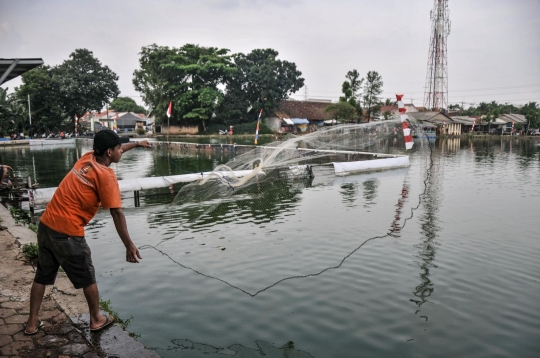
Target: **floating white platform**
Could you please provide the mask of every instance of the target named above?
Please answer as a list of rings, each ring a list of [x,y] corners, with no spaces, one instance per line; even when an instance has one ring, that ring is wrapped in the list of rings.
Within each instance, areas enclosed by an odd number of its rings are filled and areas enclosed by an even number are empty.
[[[217,177],[223,177],[228,175],[228,172],[204,172],[190,174],[171,176],[140,178],[136,179],[118,180],[119,186],[121,192],[136,192],[150,189],[165,188],[177,183],[182,183],[191,182],[207,178],[212,176]],[[342,176],[366,172],[387,170],[401,168],[406,168],[410,166],[409,156],[393,156],[381,155],[386,158],[347,162],[334,162],[333,164],[336,176]],[[31,207],[46,205],[52,198],[57,188],[46,188],[29,190],[28,195]],[[234,171],[235,177],[242,177],[252,173],[252,169],[242,171]]]
[[[53,146],[66,145],[70,145],[75,144],[76,139],[74,138],[71,138],[67,139],[33,139],[28,141],[30,146]]]

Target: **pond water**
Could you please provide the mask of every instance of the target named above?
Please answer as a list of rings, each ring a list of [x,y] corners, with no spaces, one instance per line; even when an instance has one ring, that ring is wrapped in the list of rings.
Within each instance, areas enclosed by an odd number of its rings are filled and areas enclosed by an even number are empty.
[[[540,246],[538,216],[540,212],[540,148],[538,140],[498,139],[490,140],[451,139],[417,144],[411,153],[411,168],[336,179],[328,168],[317,168],[314,179],[278,183],[273,187],[222,204],[214,212],[187,229],[185,224],[197,213],[198,206],[179,207],[170,204],[175,194],[141,196],[141,207],[135,207],[130,193],[124,197],[125,212],[132,240],[141,248],[142,262],[136,266],[123,261],[125,253],[108,212],[102,210],[85,230],[93,255],[101,296],[110,300],[122,318],[133,317],[128,330],[141,334],[140,341],[164,357],[391,357],[537,357],[540,350]],[[125,153],[121,163],[113,166],[119,179],[207,171],[232,158],[227,154],[177,151],[163,152],[138,149]],[[0,162],[13,166],[18,176],[31,176],[43,187],[56,186],[78,157],[91,147],[83,141],[72,147],[36,150],[26,147],[2,148]]]

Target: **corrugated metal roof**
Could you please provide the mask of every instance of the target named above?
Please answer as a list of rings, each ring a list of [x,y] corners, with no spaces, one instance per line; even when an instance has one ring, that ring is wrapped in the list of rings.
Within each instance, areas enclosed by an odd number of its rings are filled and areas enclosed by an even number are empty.
[[[291,119],[294,123],[295,125],[302,124],[309,124],[309,120],[305,118],[291,118]]]
[[[45,62],[40,58],[30,58],[10,59],[0,58],[0,84],[1,84],[17,77],[30,70],[43,64]]]
[[[287,118],[283,118],[283,120],[286,124],[290,125],[294,125],[294,123],[291,119]]]

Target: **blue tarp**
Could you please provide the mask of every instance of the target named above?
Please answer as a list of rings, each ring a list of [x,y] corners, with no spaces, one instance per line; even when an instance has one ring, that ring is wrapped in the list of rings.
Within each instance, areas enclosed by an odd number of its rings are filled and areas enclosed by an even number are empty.
[[[295,125],[302,124],[309,124],[309,121],[307,119],[303,118],[291,118],[291,119],[294,123]]]

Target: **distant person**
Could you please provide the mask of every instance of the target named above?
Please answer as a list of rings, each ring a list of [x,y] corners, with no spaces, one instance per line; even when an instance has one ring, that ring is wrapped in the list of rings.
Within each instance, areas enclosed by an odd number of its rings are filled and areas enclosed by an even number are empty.
[[[9,170],[13,171],[13,170],[10,166],[6,165],[0,165],[0,171],[1,175],[0,184],[3,185],[10,185],[12,184],[10,180],[7,178],[8,172]]]
[[[65,134],[62,130],[62,132],[60,132],[60,137],[61,139],[65,139]]]
[[[90,313],[90,331],[98,331],[110,325],[113,321],[110,315],[102,316],[99,311],[99,292],[96,282],[95,273],[91,258],[91,251],[84,238],[84,227],[96,214],[100,205],[104,209],[109,209],[119,236],[126,248],[126,262],[137,263],[142,257],[130,237],[123,212],[118,183],[114,171],[109,168],[110,164],[119,162],[123,152],[138,147],[150,148],[151,146],[147,140],[128,143],[130,138],[121,138],[111,130],[103,130],[95,135],[93,151],[83,155],[61,182],[41,218],[38,230],[38,241],[39,251],[37,268],[30,296],[30,312],[24,334],[29,335],[35,334],[44,326],[38,316],[46,285],[53,285],[60,265],[76,289],[83,289]]]

